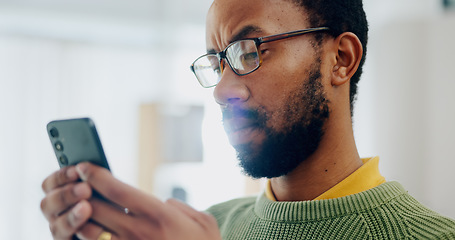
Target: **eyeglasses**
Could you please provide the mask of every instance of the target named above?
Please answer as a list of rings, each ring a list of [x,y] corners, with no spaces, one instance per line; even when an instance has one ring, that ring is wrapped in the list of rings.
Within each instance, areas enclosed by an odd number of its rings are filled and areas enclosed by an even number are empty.
[[[225,64],[221,62],[224,59],[233,72],[240,76],[243,76],[252,73],[260,67],[262,63],[261,52],[258,48],[261,44],[284,39],[318,31],[326,31],[330,29],[327,27],[320,27],[288,32],[280,34],[256,38],[252,38],[240,40],[231,43],[222,51],[218,53],[208,53],[196,59],[190,67],[201,85],[205,88],[213,87],[217,85],[221,78]]]

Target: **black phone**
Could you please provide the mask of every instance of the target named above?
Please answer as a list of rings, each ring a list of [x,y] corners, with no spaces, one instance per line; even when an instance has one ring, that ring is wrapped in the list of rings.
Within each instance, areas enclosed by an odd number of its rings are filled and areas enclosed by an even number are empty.
[[[90,118],[78,118],[76,119],[70,119],[50,121],[47,125],[47,131],[60,167],[62,168],[68,166],[77,164],[83,161],[88,161],[92,163],[103,167],[110,170],[101,142],[94,123]]]

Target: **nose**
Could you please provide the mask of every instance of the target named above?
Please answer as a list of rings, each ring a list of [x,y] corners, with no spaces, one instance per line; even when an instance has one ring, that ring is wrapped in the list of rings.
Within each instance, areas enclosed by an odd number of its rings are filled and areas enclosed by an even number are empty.
[[[215,100],[219,105],[224,106],[240,104],[247,101],[250,97],[250,93],[248,88],[242,81],[244,77],[239,76],[232,71],[231,67],[226,66],[223,71],[222,76],[219,82],[216,86],[214,90],[214,96]]]

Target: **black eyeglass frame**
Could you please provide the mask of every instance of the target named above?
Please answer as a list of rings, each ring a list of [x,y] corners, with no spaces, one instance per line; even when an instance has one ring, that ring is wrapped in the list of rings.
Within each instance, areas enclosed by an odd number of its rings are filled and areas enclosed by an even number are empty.
[[[194,64],[200,59],[209,56],[217,56],[222,73],[222,69],[221,60],[225,59],[232,71],[239,76],[244,76],[249,74],[255,71],[260,67],[262,63],[262,59],[259,51],[259,47],[261,44],[280,40],[302,35],[315,32],[322,31],[328,31],[331,29],[327,27],[318,27],[316,28],[311,28],[300,30],[293,31],[272,35],[262,37],[254,38],[248,38],[235,41],[229,44],[223,51],[216,53],[208,53],[201,56],[196,59],[192,64],[190,68],[195,75],[199,82],[200,82],[198,77],[195,71]],[[258,54],[259,60],[258,66],[246,73],[238,73],[232,66],[229,60],[226,56],[226,52],[229,47],[236,43],[240,41],[244,41],[245,40],[254,40]],[[205,87],[201,84],[204,88],[208,88],[216,86],[217,84]]]

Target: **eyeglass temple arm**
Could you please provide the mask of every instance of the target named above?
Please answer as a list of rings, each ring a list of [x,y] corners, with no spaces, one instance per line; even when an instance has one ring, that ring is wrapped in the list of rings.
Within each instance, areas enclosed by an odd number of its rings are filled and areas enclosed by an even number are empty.
[[[302,30],[295,31],[279,34],[268,36],[258,38],[258,42],[259,44],[288,38],[301,35],[308,33],[319,31],[325,31],[330,29],[327,27],[319,27],[317,28],[313,28]]]

